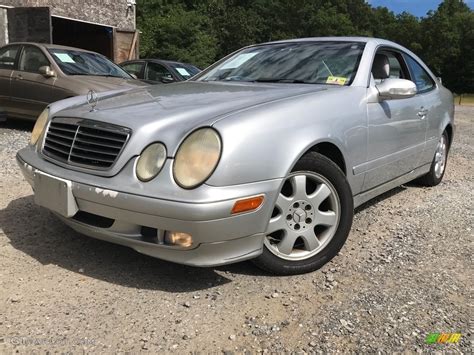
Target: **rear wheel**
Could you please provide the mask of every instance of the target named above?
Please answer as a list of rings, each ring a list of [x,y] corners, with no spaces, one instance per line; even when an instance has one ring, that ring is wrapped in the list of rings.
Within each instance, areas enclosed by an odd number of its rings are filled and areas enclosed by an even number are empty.
[[[285,180],[274,207],[273,213],[268,225],[264,242],[264,250],[261,256],[254,261],[256,265],[270,272],[282,275],[299,274],[316,270],[333,258],[339,251],[345,242],[351,227],[353,216],[353,201],[350,187],[343,173],[336,164],[321,154],[311,152],[301,158],[292,171]]]
[[[440,138],[433,159],[430,170],[427,174],[418,179],[419,183],[426,186],[435,186],[439,184],[443,179],[446,167],[447,160],[449,149],[449,138],[447,132],[445,131]]]

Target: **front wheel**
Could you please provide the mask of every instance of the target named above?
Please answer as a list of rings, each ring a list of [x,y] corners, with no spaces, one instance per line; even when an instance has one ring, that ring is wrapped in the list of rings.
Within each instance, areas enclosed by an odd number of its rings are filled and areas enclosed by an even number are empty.
[[[256,265],[265,270],[275,274],[284,275],[299,274],[313,271],[319,268],[329,261],[339,252],[346,240],[351,228],[353,216],[353,203],[352,192],[344,174],[335,163],[319,153],[311,152],[301,158],[284,182],[274,207],[273,213],[268,225],[264,242],[264,250],[261,256],[254,261]]]

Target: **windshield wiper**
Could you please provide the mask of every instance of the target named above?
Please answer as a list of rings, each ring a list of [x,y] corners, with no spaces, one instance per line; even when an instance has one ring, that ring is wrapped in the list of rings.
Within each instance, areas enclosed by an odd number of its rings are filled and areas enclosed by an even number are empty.
[[[77,76],[75,75],[90,76],[109,77],[124,78],[125,80],[125,77],[115,75],[105,74],[87,73],[72,73],[67,75],[72,75]]]
[[[257,78],[259,79],[251,80],[253,82],[272,83],[296,83],[311,84],[315,84],[312,82],[310,82],[302,80],[297,79],[279,78]]]
[[[90,75],[104,77],[110,77],[121,78],[125,79],[125,77],[116,75],[106,74],[88,74]]]

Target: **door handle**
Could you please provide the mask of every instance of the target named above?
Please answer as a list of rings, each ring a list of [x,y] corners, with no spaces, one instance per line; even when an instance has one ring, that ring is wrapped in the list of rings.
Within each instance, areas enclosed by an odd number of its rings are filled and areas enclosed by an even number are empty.
[[[422,107],[418,113],[417,112],[417,116],[421,119],[424,119],[426,116],[429,110]]]
[[[22,75],[17,75],[16,78],[18,80],[23,80],[23,79]]]

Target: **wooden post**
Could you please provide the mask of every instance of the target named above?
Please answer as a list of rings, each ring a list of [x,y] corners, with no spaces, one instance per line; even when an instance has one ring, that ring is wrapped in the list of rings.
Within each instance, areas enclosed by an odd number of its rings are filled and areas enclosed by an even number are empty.
[[[135,31],[133,37],[132,42],[128,56],[128,60],[131,60],[133,55],[135,51],[136,44],[138,35],[138,31]]]

